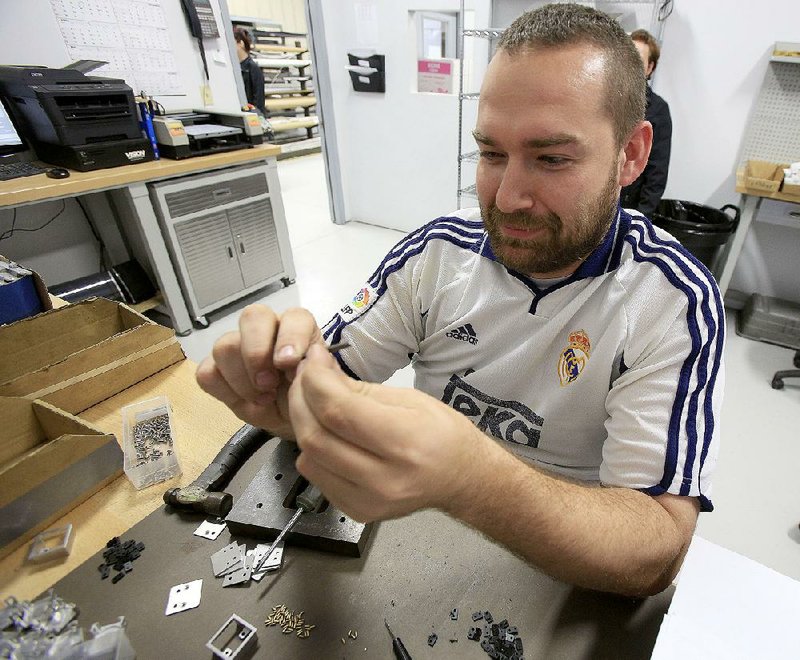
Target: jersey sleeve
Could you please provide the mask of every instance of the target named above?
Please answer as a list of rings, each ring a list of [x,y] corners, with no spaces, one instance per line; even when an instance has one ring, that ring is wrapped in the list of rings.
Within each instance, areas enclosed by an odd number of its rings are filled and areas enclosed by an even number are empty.
[[[725,327],[722,305],[715,283],[709,278],[697,278],[697,283],[685,286],[683,304],[667,306],[663,331],[651,333],[648,342],[635,351],[635,356],[623,356],[620,375],[611,386],[606,402],[608,416],[600,479],[604,485],[635,488],[651,495],[670,494],[699,497],[702,510],[711,511],[711,477],[717,458],[720,430],[719,424],[724,380],[723,348]]]
[[[350,346],[338,353],[337,358],[344,371],[355,378],[372,382],[383,382],[399,369],[407,365],[419,348],[422,320],[417,302],[417,284],[420,254],[407,255],[403,250],[405,240],[393,248],[370,279],[365,283],[348,304],[344,305],[323,328],[323,335],[327,343],[347,342]]]

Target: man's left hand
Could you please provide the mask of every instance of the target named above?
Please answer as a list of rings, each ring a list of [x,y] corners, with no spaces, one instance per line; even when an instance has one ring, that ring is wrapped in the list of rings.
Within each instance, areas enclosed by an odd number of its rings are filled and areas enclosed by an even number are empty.
[[[298,374],[289,391],[289,411],[297,442],[302,451],[297,462],[299,472],[322,490],[330,502],[358,521],[366,522],[400,517],[422,508],[433,507],[448,510],[448,505],[470,484],[485,443],[492,442],[462,415],[435,399],[416,390],[395,388],[353,380],[342,373],[335,360],[322,346],[313,345],[298,368]]]

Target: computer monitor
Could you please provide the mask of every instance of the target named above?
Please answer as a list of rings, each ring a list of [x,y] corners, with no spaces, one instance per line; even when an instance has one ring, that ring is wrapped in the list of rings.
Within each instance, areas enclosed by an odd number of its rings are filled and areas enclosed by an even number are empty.
[[[0,96],[0,163],[24,162],[28,162],[36,159],[36,155],[32,150],[19,130],[10,113],[4,99]]]

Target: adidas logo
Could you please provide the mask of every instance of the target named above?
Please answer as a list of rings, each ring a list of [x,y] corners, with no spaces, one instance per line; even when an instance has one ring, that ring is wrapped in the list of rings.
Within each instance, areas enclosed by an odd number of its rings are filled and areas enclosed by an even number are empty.
[[[475,346],[478,342],[478,337],[470,323],[466,324],[446,333],[446,336],[452,338],[470,343]]]

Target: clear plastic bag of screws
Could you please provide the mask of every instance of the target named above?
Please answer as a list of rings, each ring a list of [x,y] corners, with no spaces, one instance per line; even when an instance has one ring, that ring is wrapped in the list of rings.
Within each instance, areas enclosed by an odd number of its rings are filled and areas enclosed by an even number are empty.
[[[122,407],[124,464],[124,471],[136,488],[141,489],[182,474],[174,440],[171,407],[167,396],[153,398]]]

